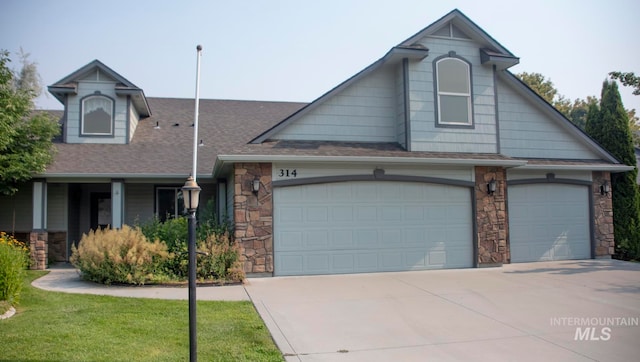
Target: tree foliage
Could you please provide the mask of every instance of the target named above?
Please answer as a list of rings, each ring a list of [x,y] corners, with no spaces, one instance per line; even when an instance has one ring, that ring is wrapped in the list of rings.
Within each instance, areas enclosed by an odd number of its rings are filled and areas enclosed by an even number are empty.
[[[640,76],[636,76],[633,72],[624,72],[614,71],[609,73],[610,78],[613,80],[618,80],[625,86],[629,86],[634,88],[633,93],[635,95],[640,95]]]
[[[30,179],[34,173],[44,172],[46,166],[53,160],[53,149],[52,140],[59,132],[59,125],[45,112],[34,112],[34,100],[39,93],[40,84],[34,63],[27,61],[28,54],[22,53],[22,61],[23,67],[17,76],[8,66],[9,60],[9,53],[5,50],[0,50],[0,194],[11,195],[17,191],[19,184]]]
[[[580,129],[585,130],[587,121],[587,114],[591,105],[599,103],[599,99],[594,96],[587,96],[585,99],[577,98],[573,102],[559,93],[551,80],[538,73],[529,73],[523,72],[515,75],[520,79],[539,95],[549,103]],[[629,121],[629,126],[632,132],[633,144],[640,147],[640,136],[633,131],[640,131],[640,120],[636,114],[635,109],[626,110]]]
[[[635,155],[629,123],[628,114],[623,106],[616,81],[604,81],[602,90],[600,105],[590,104],[587,118],[586,132],[597,141],[622,163],[635,167],[632,171],[621,173],[615,173],[611,174],[612,190],[612,198],[614,214],[614,232],[616,240],[618,255],[625,259],[638,257],[640,238],[639,230],[640,226],[640,198],[636,184],[637,168]]]

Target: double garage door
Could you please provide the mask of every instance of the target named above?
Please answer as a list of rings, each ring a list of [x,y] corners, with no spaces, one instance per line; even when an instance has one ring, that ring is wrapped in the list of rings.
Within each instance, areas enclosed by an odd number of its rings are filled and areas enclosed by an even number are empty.
[[[274,189],[274,263],[275,275],[296,275],[327,274],[473,267],[472,217],[470,189],[465,187],[408,182],[369,182],[344,182],[283,187]]]
[[[578,185],[552,184],[543,183],[539,184],[511,185],[508,189],[508,202],[511,258],[511,262],[526,262],[577,259],[586,259],[591,257],[591,250],[589,212],[589,187]]]

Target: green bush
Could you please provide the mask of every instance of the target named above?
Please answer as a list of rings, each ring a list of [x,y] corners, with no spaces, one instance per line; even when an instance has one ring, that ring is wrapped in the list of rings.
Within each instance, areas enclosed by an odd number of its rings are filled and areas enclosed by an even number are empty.
[[[84,234],[77,248],[72,247],[72,253],[71,262],[78,268],[85,279],[106,284],[117,283],[140,284],[165,280],[162,267],[169,257],[166,244],[157,241],[149,242],[140,229],[125,225],[120,229],[100,229]]]
[[[206,240],[211,235],[233,235],[233,230],[232,223],[225,217],[223,222],[217,222],[218,219],[215,213],[215,205],[213,200],[209,200],[205,206],[200,210],[198,212],[197,240]]]
[[[23,284],[22,280],[24,276],[25,270],[29,263],[28,252],[29,250],[25,244],[8,235],[4,232],[0,232],[0,301],[5,301],[10,305],[14,305],[18,303]]]
[[[156,217],[150,222],[140,226],[140,230],[148,240],[158,240],[164,243],[167,247],[170,257],[166,259],[162,267],[165,273],[171,277],[177,279],[186,279],[188,276],[188,220],[184,217],[168,219],[163,223]]]
[[[239,247],[231,237],[232,229],[230,222],[219,223],[213,212],[213,203],[209,202],[199,213],[196,236],[198,253],[197,260],[197,279],[202,280],[214,280],[241,281],[244,277],[239,261],[240,252]],[[188,279],[188,220],[185,216],[180,218],[168,219],[163,223],[157,218],[145,224],[140,225],[140,229],[149,240],[158,240],[166,244],[170,255],[163,265],[163,269],[166,275],[178,281],[182,281]]]

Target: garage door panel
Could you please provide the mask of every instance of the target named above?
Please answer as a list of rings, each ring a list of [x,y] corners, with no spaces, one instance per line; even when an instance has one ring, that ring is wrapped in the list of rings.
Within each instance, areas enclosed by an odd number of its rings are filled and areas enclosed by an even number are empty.
[[[305,236],[306,240],[305,241],[306,248],[310,250],[325,250],[329,247],[329,243],[328,232],[324,230],[312,230],[307,232]]]
[[[428,269],[432,268],[471,267],[473,263],[473,256],[470,194],[468,189],[459,187],[397,182],[348,182],[344,183],[287,187],[274,190],[274,262],[277,275],[321,274]],[[298,218],[284,219],[291,217],[294,210],[301,210],[305,215],[302,221]],[[313,195],[315,202],[295,207],[290,206],[303,204],[309,194]],[[290,189],[302,198],[294,199],[288,196]],[[321,200],[315,197],[324,194],[331,196]],[[293,239],[300,236],[305,242],[297,243]],[[452,204],[453,210],[446,210]],[[438,198],[432,201],[429,197]]]
[[[513,262],[548,261],[552,260],[583,259],[591,257],[588,196],[589,188],[585,186],[575,185],[545,184],[533,184],[531,185],[514,185],[509,188],[509,217],[511,257]]]
[[[354,217],[354,210],[352,206],[335,206],[331,208],[331,218],[332,222],[337,223],[349,223],[353,221]]]

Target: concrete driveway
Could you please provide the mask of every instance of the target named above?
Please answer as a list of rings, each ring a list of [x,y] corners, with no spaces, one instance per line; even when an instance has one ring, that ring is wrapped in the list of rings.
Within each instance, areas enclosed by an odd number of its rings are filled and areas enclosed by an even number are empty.
[[[507,265],[501,268],[452,270],[302,277],[281,277],[249,280],[245,288],[288,361],[504,361],[637,361],[640,351],[640,264],[608,260],[574,261]]]

